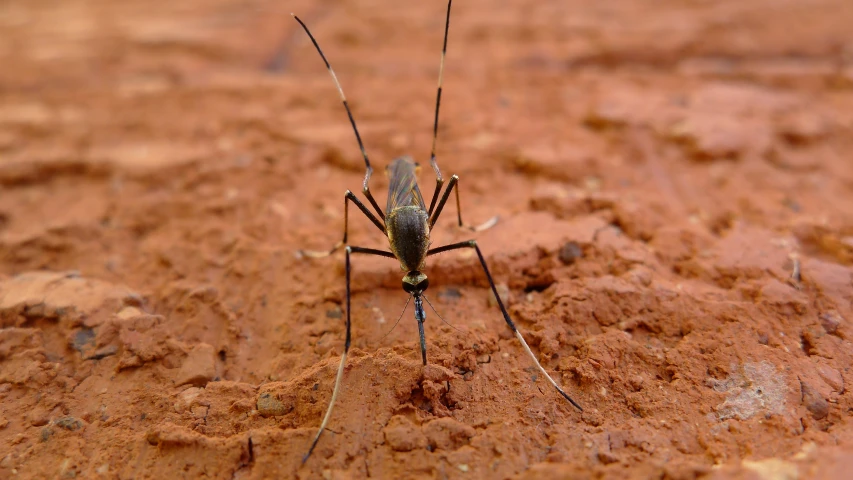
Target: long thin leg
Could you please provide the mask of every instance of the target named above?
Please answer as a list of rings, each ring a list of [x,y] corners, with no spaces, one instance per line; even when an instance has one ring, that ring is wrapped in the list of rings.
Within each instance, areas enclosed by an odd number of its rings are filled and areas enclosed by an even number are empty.
[[[583,411],[582,407],[564,392],[541,365],[536,357],[511,319],[498,293],[494,282],[489,271],[483,255],[475,240],[471,240],[435,248],[428,251],[427,255],[430,256],[446,251],[465,248],[471,248],[475,249],[497,302],[506,322],[521,343],[525,350],[532,359],[539,370],[544,375],[563,397],[579,410]]]
[[[451,10],[452,0],[449,0],[446,15],[446,23],[442,50],[440,64],[435,113],[434,118],[434,128],[431,152],[430,161],[432,167],[436,175],[436,187],[430,204],[429,213],[431,215],[436,204],[436,200],[440,192],[443,183],[443,179],[436,160],[436,144],[439,116],[440,101],[442,92],[443,72],[446,54],[450,15]]]
[[[378,214],[380,218],[384,221],[385,220],[385,216],[381,209],[372,195],[369,188],[369,181],[372,174],[372,169],[368,164],[367,169],[363,183],[363,193],[367,198]]]
[[[341,247],[347,243],[348,233],[348,208],[349,202],[354,203],[384,234],[386,230],[383,225],[351,191],[347,190],[345,193],[345,221],[343,238],[328,251],[320,251],[300,250],[296,251],[298,256],[305,256],[313,258],[321,258],[331,255]]]
[[[307,26],[296,15],[291,14],[302,27],[310,39],[323,60],[338,90],[339,95],[348,116],[366,165],[366,172],[363,184],[363,192],[366,196],[380,218],[384,221],[384,214],[370,192],[369,187],[369,180],[372,174],[372,169],[366,151],[359,133],[353,116],[349,107],[342,88],[330,64],[323,53],[318,43],[310,32]]]
[[[346,330],[344,350],[339,365],[332,395],[330,402],[320,427],[308,451],[302,461],[303,464],[307,461],[317,444],[331,416],[334,405],[339,392],[347,356],[351,341],[351,295],[350,278],[351,274],[350,257],[350,253],[355,253],[375,255],[384,257],[395,258],[393,254],[390,252],[367,248],[346,246]]]
[[[464,225],[461,215],[461,205],[459,197],[459,187],[455,188],[458,219],[458,226],[477,232],[485,230],[495,225],[498,220],[497,216],[493,217],[482,224],[477,226],[472,226]],[[459,179],[457,175],[453,175],[450,180],[434,213],[430,216],[430,230],[436,222],[443,209],[445,204],[448,199],[451,192],[457,184]]]

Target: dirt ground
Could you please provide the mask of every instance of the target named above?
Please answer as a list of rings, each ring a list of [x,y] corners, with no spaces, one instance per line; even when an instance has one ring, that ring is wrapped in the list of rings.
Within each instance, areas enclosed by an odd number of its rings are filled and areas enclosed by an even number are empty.
[[[476,235],[518,326],[545,367],[585,409],[578,413],[540,377],[504,323],[471,251],[449,252],[429,259],[430,299],[452,328],[427,311],[428,370],[422,365],[411,307],[392,331],[406,299],[397,262],[379,258],[354,258],[353,345],[336,410],[312,458],[300,464],[328,403],[344,341],[344,254],[324,259],[297,259],[297,249],[328,249],[342,236],[344,190],[361,193],[363,162],[330,77],[290,12],[297,12],[312,28],[343,83],[375,168],[372,186],[382,206],[388,182],[381,171],[394,157],[408,152],[427,165],[445,2],[354,1],[0,1],[0,477],[5,478],[655,478],[773,479],[846,478],[853,465],[853,344],[853,3],[848,0],[603,1],[457,0],[452,15],[437,155],[445,177],[458,173],[464,218],[474,224],[499,214],[497,226]],[[352,208],[350,244],[385,249],[388,241]],[[432,236],[434,246],[473,237],[456,226],[451,201]],[[435,178],[428,167],[421,170],[421,189],[429,201]]]

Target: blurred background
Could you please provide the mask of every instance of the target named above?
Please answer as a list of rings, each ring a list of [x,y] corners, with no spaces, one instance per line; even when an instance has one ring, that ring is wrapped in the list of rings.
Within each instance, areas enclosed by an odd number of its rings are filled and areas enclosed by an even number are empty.
[[[438,142],[438,160],[445,177],[458,173],[465,220],[475,224],[499,214],[499,225],[477,236],[514,316],[544,364],[587,410],[582,416],[553,403],[489,301],[485,281],[464,252],[430,260],[431,286],[437,309],[464,334],[431,320],[427,328],[431,360],[454,374],[441,381],[421,376],[414,323],[409,316],[386,338],[405,301],[396,263],[354,259],[353,365],[330,428],[305,475],[488,477],[600,474],[693,478],[723,464],[720,476],[759,471],[764,459],[783,459],[784,471],[830,477],[850,464],[849,321],[853,316],[853,3],[848,0],[615,0],[595,1],[456,0],[452,11]],[[200,475],[268,478],[297,475],[300,457],[325,408],[343,342],[343,259],[297,260],[296,249],[326,249],[341,238],[344,190],[360,191],[364,165],[331,78],[291,12],[304,19],[338,73],[375,169],[372,191],[384,206],[386,164],[404,153],[427,165],[446,2],[336,1],[0,1],[0,449],[0,473],[31,478],[62,476],[153,478]],[[351,208],[350,241],[366,247],[385,248],[386,240]],[[434,246],[463,239],[450,204],[433,236]],[[428,201],[435,177],[424,167],[420,186]]]

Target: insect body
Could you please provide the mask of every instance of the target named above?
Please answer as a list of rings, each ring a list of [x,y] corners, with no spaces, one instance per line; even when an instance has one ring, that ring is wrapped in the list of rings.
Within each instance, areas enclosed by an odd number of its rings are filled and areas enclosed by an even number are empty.
[[[344,246],[346,262],[346,338],[330,402],[319,429],[303,461],[307,461],[317,444],[330,418],[340,387],[347,355],[351,342],[351,322],[350,255],[355,254],[373,255],[396,259],[405,273],[402,282],[403,290],[414,299],[415,317],[418,323],[422,361],[427,364],[424,324],[426,317],[422,302],[430,282],[423,272],[427,257],[446,251],[469,248],[474,249],[504,318],[507,324],[540,371],[566,400],[581,411],[580,406],[561,389],[538,361],[510,317],[499,295],[482,253],[474,239],[430,249],[430,233],[459,179],[453,174],[442,194],[444,181],[436,161],[435,151],[442,86],[442,80],[452,0],[449,0],[439,74],[430,163],[436,175],[436,186],[428,209],[417,184],[417,164],[409,157],[396,158],[387,169],[389,177],[389,192],[384,214],[370,192],[369,181],[373,171],[343,91],[331,66],[307,26],[294,15],[311,40],[324,62],[334,81],[355,133],[366,167],[362,191],[375,211],[376,215],[350,191],[345,192],[345,221],[343,238],[331,250],[319,252],[313,251],[299,251],[300,255],[317,258],[328,256]],[[349,203],[353,204],[389,239],[389,251],[347,245]],[[462,220],[458,188],[455,188],[458,226],[477,232],[489,228],[497,222],[496,217],[477,227],[466,226]]]
[[[389,240],[391,251],[399,261],[403,270],[409,272],[418,270],[423,266],[429,244],[429,215],[416,181],[416,164],[408,157],[402,157],[397,159],[387,168],[391,181],[386,209],[387,215],[385,220],[386,228],[386,234]]]
[[[402,288],[414,298],[415,317],[418,324],[423,365],[427,365],[424,323],[426,316],[421,298],[429,283],[427,276],[420,271],[424,268],[429,246],[430,218],[417,184],[416,173],[417,166],[408,156],[395,159],[388,169],[390,180],[388,199],[386,209],[386,234],[389,241],[391,251],[399,261],[402,270],[407,272],[402,281]]]

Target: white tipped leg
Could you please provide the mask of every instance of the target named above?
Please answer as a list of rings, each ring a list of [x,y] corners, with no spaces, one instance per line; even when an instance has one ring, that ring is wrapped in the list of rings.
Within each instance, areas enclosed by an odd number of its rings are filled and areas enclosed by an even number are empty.
[[[338,241],[333,248],[327,251],[300,250],[299,249],[296,253],[297,258],[324,258],[329,256],[335,252],[344,245],[344,241]]]
[[[583,411],[582,407],[566,394],[542,366],[536,357],[519,331],[515,330],[516,336],[521,343],[527,353],[540,371],[557,390],[561,395],[580,411]]]
[[[442,211],[451,193],[455,189],[456,198],[458,227],[469,231],[476,232],[487,230],[497,224],[499,217],[495,216],[483,223],[475,226],[466,224],[463,222],[461,214],[461,205],[459,195],[459,189],[457,186],[459,179],[458,175],[453,175],[448,183],[447,187],[444,192],[429,220],[431,229],[433,227]]]
[[[336,399],[339,393],[348,351],[351,344],[351,301],[350,278],[351,273],[350,254],[353,253],[366,254],[386,257],[391,258],[395,258],[391,252],[382,251],[373,249],[354,246],[346,246],[345,249],[346,254],[345,259],[346,281],[346,336],[344,346],[344,350],[340,362],[331,399],[326,413],[319,429],[307,453],[303,458],[303,464],[307,461],[317,444],[331,416]]]
[[[536,357],[533,353],[510,317],[497,291],[496,286],[487,266],[485,259],[475,240],[468,240],[470,241],[461,242],[430,249],[426,255],[431,256],[442,252],[466,248],[471,248],[475,250],[484,272],[503,316],[510,329],[514,332],[526,351],[540,371],[566,400],[579,410],[583,411],[579,404],[566,394],[543,368]],[[452,184],[455,177],[455,175],[451,180]]]
[[[333,248],[327,251],[300,250],[298,250],[296,254],[297,258],[323,258],[327,257],[331,255],[344,245],[343,241],[339,241]]]
[[[500,217],[496,215],[485,222],[479,225],[475,226],[464,226],[475,232],[480,232],[484,231],[493,227],[498,223],[499,218]]]
[[[305,463],[312,453],[318,442],[321,435],[325,429],[331,416],[336,399],[339,392],[347,355],[345,351],[341,358],[337,374],[331,399],[324,417],[317,433],[314,438],[309,450],[303,458],[302,462]]]

